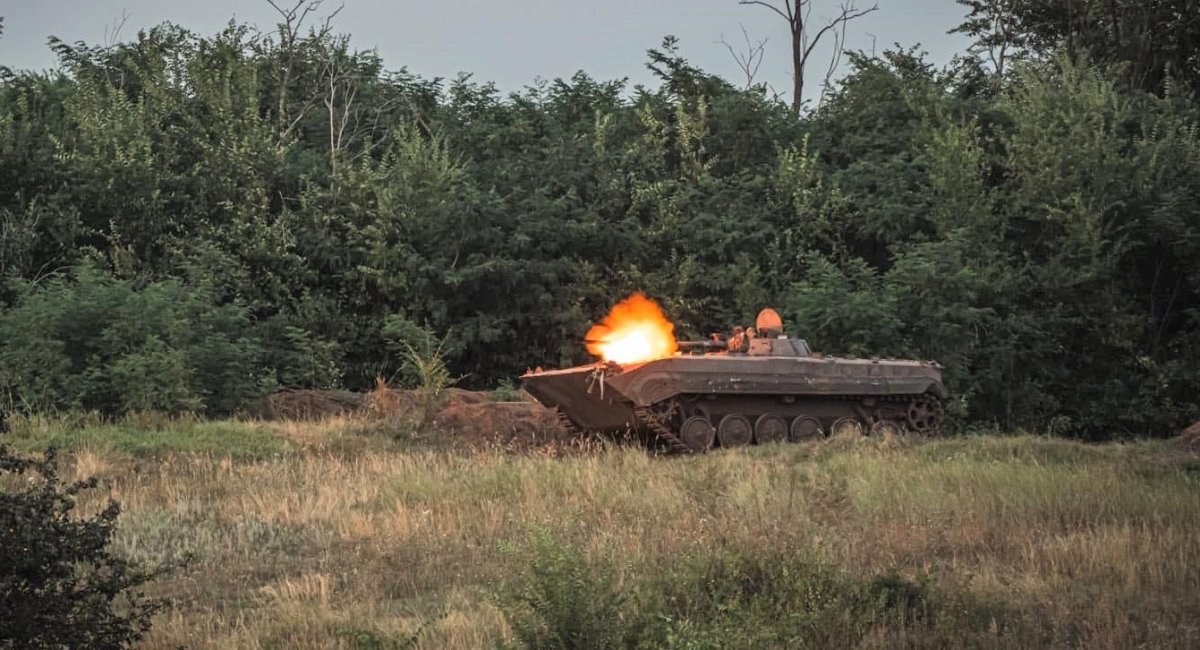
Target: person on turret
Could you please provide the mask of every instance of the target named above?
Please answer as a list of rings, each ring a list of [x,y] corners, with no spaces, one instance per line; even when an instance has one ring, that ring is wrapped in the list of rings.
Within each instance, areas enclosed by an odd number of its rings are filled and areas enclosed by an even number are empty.
[[[748,351],[750,346],[750,339],[752,336],[753,328],[746,329],[742,326],[735,326],[732,337],[729,340],[728,348],[729,352],[744,353]]]
[[[734,327],[732,336],[728,339],[728,352],[742,352],[743,344],[746,342],[744,328],[740,325]]]

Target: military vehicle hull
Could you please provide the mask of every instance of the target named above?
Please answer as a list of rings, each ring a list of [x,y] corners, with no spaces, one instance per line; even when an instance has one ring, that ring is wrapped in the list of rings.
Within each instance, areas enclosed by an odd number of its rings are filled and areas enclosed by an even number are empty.
[[[612,434],[631,433],[651,443],[684,452],[701,452],[712,448],[787,441],[797,442],[845,432],[864,434],[936,433],[941,421],[941,400],[948,396],[937,364],[921,361],[874,359],[826,358],[811,355],[802,340],[758,340],[748,354],[684,354],[638,364],[597,364],[523,375],[522,386],[541,403],[557,408],[564,423],[578,430]]]

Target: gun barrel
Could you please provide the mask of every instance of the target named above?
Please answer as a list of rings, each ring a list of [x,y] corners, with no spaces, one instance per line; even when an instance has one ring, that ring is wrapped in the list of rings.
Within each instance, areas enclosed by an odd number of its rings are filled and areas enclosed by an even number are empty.
[[[727,349],[727,345],[725,342],[708,340],[703,340],[699,341],[677,341],[678,349],[683,352],[704,351],[722,351]]]
[[[678,350],[682,352],[713,351],[726,351],[729,345],[724,341],[702,340],[696,340],[694,341],[676,341]],[[600,340],[585,339],[584,344],[600,343],[605,342]]]

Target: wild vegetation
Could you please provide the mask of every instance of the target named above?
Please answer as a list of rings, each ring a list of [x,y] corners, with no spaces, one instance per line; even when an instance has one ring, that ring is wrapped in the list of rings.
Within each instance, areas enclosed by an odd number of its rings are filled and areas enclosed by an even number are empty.
[[[561,647],[748,648],[775,647],[1187,648],[1200,644],[1200,564],[1200,456],[1196,450],[1161,441],[1091,444],[1034,436],[971,436],[921,443],[900,439],[842,439],[798,445],[774,445],[672,460],[618,447],[561,453],[463,452],[451,439],[395,437],[382,419],[340,418],[317,423],[148,419],[142,416],[105,425],[18,418],[9,439],[25,454],[55,442],[69,447],[62,472],[67,479],[97,477],[103,488],[79,495],[84,513],[102,510],[110,497],[121,501],[122,515],[112,537],[112,552],[146,568],[179,567],[152,584],[147,595],[169,599],[144,639],[144,647],[296,647],[395,648]]]
[[[657,82],[645,87],[578,74],[507,93],[465,74],[448,81],[390,67],[312,15],[290,12],[276,31],[235,23],[211,36],[166,23],[108,47],[50,39],[60,64],[48,73],[0,68],[0,540],[0,648],[56,644],[121,647],[140,638],[145,647],[327,648],[1200,647],[1200,451],[1192,440],[1158,441],[1200,414],[1200,24],[1187,0],[960,0],[975,47],[938,69],[914,47],[848,55],[848,73],[813,106],[788,106],[759,83],[734,84],[690,64],[673,37],[646,53]],[[661,301],[684,337],[730,328],[766,305],[778,306],[792,330],[826,352],[939,359],[945,366],[955,438],[930,441],[885,437],[754,447],[674,460],[601,443],[470,449],[437,421],[454,382],[516,394],[511,379],[526,368],[583,362],[582,334],[614,301],[637,289]],[[254,404],[279,388],[374,389],[369,408],[315,422],[253,420]],[[60,447],[59,467],[38,457]]]
[[[0,445],[0,517],[0,648],[86,647],[104,649],[125,647],[141,638],[159,604],[145,599],[139,588],[154,576],[140,571],[126,559],[113,554],[111,547],[120,505],[110,502],[93,516],[80,518],[74,512],[78,493],[96,487],[96,477],[65,483],[58,478],[55,454],[49,450],[43,458],[25,458],[12,454],[7,445]]]
[[[581,335],[616,299],[639,289],[660,300],[685,336],[727,329],[769,304],[781,308],[792,329],[826,352],[933,358],[945,364],[955,422],[1098,438],[1169,434],[1200,415],[1200,135],[1196,67],[1200,30],[1186,2],[1108,1],[1034,3],[970,0],[964,29],[979,45],[939,70],[912,48],[849,56],[847,75],[798,116],[759,85],[742,88],[690,64],[674,38],[647,53],[658,83],[648,88],[579,74],[506,93],[469,76],[432,80],[352,47],[326,23],[262,31],[239,23],[208,37],[168,23],[106,48],[51,39],[60,65],[47,73],[0,68],[0,411],[29,414],[76,411],[229,414],[277,387],[367,388],[402,371],[406,351],[430,331],[443,338],[448,375],[488,388],[528,368],[582,362]]]

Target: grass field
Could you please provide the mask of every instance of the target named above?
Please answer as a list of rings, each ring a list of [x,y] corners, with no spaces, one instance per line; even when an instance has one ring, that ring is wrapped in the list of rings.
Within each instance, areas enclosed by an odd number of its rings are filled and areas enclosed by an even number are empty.
[[[152,566],[186,562],[151,590],[172,602],[148,634],[147,647],[223,647],[472,648],[524,641],[560,646],[731,647],[1200,647],[1200,456],[1164,441],[1093,446],[1029,436],[982,436],[927,442],[864,439],[766,447],[687,458],[656,458],[636,449],[599,447],[562,454],[461,451],[434,435],[415,440],[389,435],[386,427],[346,418],[317,424],[175,421],[144,417],[119,423],[22,421],[6,441],[27,452],[53,443],[67,448],[66,475],[99,476],[103,488],[87,499],[94,508],[111,495],[124,507],[116,546],[121,553]]]

